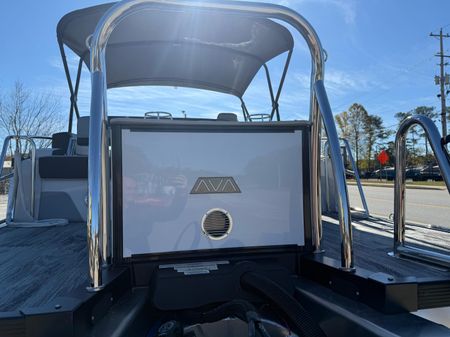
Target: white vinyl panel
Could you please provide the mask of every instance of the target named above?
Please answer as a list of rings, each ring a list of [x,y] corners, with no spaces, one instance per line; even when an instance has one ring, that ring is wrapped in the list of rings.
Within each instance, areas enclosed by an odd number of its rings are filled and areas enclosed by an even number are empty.
[[[123,213],[123,252],[125,257],[137,254],[242,247],[255,247],[279,245],[304,245],[302,166],[302,131],[269,133],[249,132],[215,133],[197,132],[136,132],[122,130]],[[203,215],[213,207],[227,210],[233,219],[233,227],[229,235],[221,240],[211,240],[201,232],[201,222]],[[199,177],[232,177],[242,193],[190,194],[191,190]]]

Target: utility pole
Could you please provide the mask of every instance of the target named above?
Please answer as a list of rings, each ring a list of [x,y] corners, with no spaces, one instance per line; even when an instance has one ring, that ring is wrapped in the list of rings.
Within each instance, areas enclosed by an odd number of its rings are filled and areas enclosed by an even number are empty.
[[[435,78],[435,83],[440,86],[440,93],[438,96],[441,100],[441,114],[442,132],[442,136],[444,139],[447,135],[446,107],[446,94],[445,85],[450,83],[449,76],[445,72],[445,66],[449,64],[444,62],[444,57],[450,57],[450,55],[445,55],[444,53],[443,38],[448,38],[450,35],[448,34],[443,35],[442,27],[439,34],[430,33],[430,37],[439,37],[440,43],[440,52],[434,55],[440,58],[440,76]]]

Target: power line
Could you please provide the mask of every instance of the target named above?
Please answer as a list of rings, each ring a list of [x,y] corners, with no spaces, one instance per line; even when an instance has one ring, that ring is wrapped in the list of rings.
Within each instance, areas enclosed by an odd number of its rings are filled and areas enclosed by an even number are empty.
[[[383,82],[386,83],[393,84],[397,82],[401,73],[409,73],[424,63],[431,60],[435,56],[430,56],[432,57],[427,57],[412,65],[408,67],[399,69],[393,73],[396,73]],[[370,99],[364,102],[372,101],[381,97],[387,94],[392,88],[385,88],[380,94],[370,97]],[[364,94],[354,98],[352,102],[357,100],[361,102],[361,98],[373,95],[370,91],[369,93]],[[334,108],[336,112],[352,104],[351,102],[349,103],[342,104]],[[435,31],[439,29],[443,29],[450,26],[450,23],[432,30]],[[423,35],[423,39],[428,39],[428,35],[424,36]],[[418,73],[424,76],[426,74]],[[422,39],[419,40],[422,41]]]
[[[439,27],[438,27],[433,30],[432,29],[432,33],[441,30],[439,29],[443,29],[449,26],[450,26],[450,23],[447,24]]]

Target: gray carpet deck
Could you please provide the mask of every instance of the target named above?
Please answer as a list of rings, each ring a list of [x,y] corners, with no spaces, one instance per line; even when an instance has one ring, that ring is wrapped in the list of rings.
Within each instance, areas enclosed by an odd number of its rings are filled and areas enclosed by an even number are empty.
[[[59,227],[37,228],[16,228],[6,227],[0,229],[0,312],[10,311],[41,306],[48,303],[56,297],[67,296],[75,290],[88,285],[88,260],[86,240],[86,224],[76,223]]]
[[[86,245],[86,225],[78,223],[60,227],[38,228],[12,228],[6,227],[0,229],[0,312],[18,310],[25,308],[39,307],[49,303],[55,298],[66,296],[88,285],[88,257]],[[354,221],[354,250],[356,266],[375,272],[381,271],[399,277],[405,276],[428,277],[450,277],[449,271],[428,266],[421,263],[393,258],[386,254],[392,250],[393,235],[391,223],[378,219],[372,219],[368,221]],[[434,248],[441,248],[450,247],[450,233],[437,232],[425,228],[416,227],[408,229],[407,236],[408,242],[424,245]],[[339,228],[335,220],[328,218],[324,222],[324,230],[323,247],[327,256],[339,259],[340,251]]]
[[[353,234],[354,256],[355,266],[374,272],[383,272],[398,277],[405,277],[414,276],[418,278],[438,277],[450,279],[450,271],[443,268],[430,265],[410,260],[395,258],[388,255],[393,249],[393,227],[392,222],[376,218],[372,218],[368,220],[353,221]],[[408,226],[406,232],[406,242],[414,246],[436,250],[450,249],[450,233],[433,230],[427,228],[415,226]],[[322,247],[325,251],[325,256],[340,260],[340,239],[338,222],[333,219],[325,217],[323,223],[323,232]]]

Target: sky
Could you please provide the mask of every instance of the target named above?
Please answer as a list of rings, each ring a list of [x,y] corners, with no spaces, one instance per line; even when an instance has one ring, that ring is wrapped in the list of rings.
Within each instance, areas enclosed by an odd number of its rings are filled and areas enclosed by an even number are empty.
[[[429,36],[430,32],[437,33],[441,27],[450,34],[450,0],[280,0],[271,2],[291,7],[305,17],[315,28],[328,55],[325,73],[325,83],[333,112],[340,113],[356,102],[364,105],[369,113],[381,116],[388,127],[396,127],[395,112],[408,111],[419,105],[441,106],[437,97],[438,87],[434,83],[434,76],[438,74],[438,58],[434,56],[439,50],[439,40]],[[69,105],[69,93],[56,40],[56,25],[60,18],[70,11],[105,2],[93,0],[22,0],[22,1],[0,1],[0,94],[8,92],[16,81],[21,81],[28,88],[37,93],[50,93],[61,99],[62,113],[67,114]],[[159,110],[170,111],[175,116],[181,116],[182,109],[190,116],[216,116],[218,112],[240,112],[240,101],[232,96],[190,89],[164,87],[111,89],[108,94],[109,113],[113,115],[143,115],[145,111]],[[294,31],[295,45],[294,54],[280,102],[280,111],[284,119],[308,119],[310,58],[305,44]],[[251,113],[266,113],[270,111],[270,104],[265,78],[259,74],[244,97]],[[89,114],[90,88],[89,73],[85,68],[80,86],[79,103],[81,114]],[[283,55],[279,60],[273,60],[269,65],[274,82],[280,77]],[[69,50],[68,55],[71,70],[75,72],[77,60]],[[446,53],[450,54],[450,38],[444,41]]]

